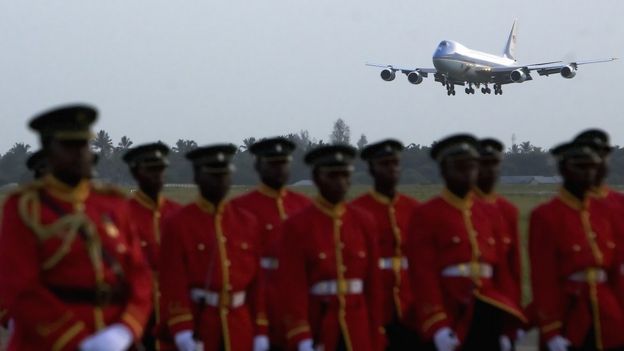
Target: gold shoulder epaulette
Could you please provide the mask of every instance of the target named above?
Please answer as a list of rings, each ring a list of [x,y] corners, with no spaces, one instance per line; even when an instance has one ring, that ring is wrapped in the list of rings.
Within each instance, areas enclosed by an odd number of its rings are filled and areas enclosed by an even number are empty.
[[[127,199],[129,196],[129,192],[118,186],[111,184],[101,182],[97,181],[92,181],[92,189],[96,192],[102,194],[122,197]]]
[[[42,188],[44,183],[40,180],[34,180],[29,182],[22,184],[15,188],[10,190],[7,194],[7,197],[22,194],[31,191],[36,191]]]

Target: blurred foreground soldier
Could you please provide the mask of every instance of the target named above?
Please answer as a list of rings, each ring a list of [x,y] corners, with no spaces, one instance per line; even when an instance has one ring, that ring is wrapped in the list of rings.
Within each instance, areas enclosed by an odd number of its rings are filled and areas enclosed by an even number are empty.
[[[44,154],[42,150],[40,150],[33,153],[27,160],[26,165],[29,170],[33,173],[33,179],[39,179],[48,173],[48,167],[46,159]]]
[[[558,160],[559,171],[563,179],[563,186],[558,196],[533,210],[530,218],[529,243],[532,274],[533,302],[542,339],[550,351],[581,350],[624,350],[624,316],[613,286],[618,277],[618,268],[615,257],[619,242],[606,203],[590,196],[590,191],[595,184],[601,159],[589,143],[573,142],[560,145],[551,151]]]
[[[255,217],[250,213],[225,201],[231,182],[232,165],[231,160],[238,148],[230,144],[222,144],[197,148],[186,155],[193,165],[195,181],[199,188],[200,196],[194,203],[187,205],[167,219],[161,249],[161,265],[162,313],[180,351],[194,351],[201,344],[206,351],[265,351],[269,349],[264,301],[264,292],[259,278],[260,246],[260,231]]]
[[[413,318],[406,318],[407,314],[411,312],[412,296],[407,273],[407,259],[404,255],[407,229],[414,208],[418,205],[417,201],[397,192],[397,186],[400,180],[401,166],[400,155],[404,148],[399,141],[389,139],[365,147],[361,153],[361,158],[368,163],[370,173],[374,180],[374,188],[368,193],[361,196],[353,201],[353,205],[367,211],[374,219],[379,230],[376,234],[379,245],[379,266],[381,273],[382,301],[381,322],[385,326],[388,343],[387,350],[416,350],[420,341],[417,334],[406,326],[406,322]]]
[[[3,210],[0,244],[0,301],[7,306],[16,326],[10,342],[9,350],[126,350],[141,337],[151,309],[151,276],[127,214],[127,199],[113,188],[89,183],[93,158],[89,148],[90,127],[96,118],[96,111],[89,106],[75,105],[51,110],[33,119],[29,126],[39,133],[50,174],[38,181],[25,186],[8,198]]]
[[[282,137],[260,140],[250,147],[250,151],[255,157],[255,168],[260,178],[261,182],[257,189],[235,199],[233,203],[256,215],[263,230],[262,243],[263,245],[261,263],[262,272],[266,286],[269,334],[272,350],[284,350],[286,345],[284,339],[285,333],[281,316],[279,312],[280,303],[276,278],[276,273],[279,263],[277,258],[282,234],[282,223],[290,216],[311,204],[309,199],[304,196],[286,189],[285,186],[289,179],[292,156],[291,155],[296,146],[290,141]]]
[[[610,156],[614,148],[610,144],[608,134],[602,130],[594,129],[589,129],[576,136],[575,141],[585,142],[593,145],[593,147],[600,158],[600,162],[593,187],[592,194],[607,201],[614,211],[620,211],[620,215],[624,214],[624,194],[615,191],[609,188],[606,183],[606,179],[608,175]]]
[[[350,181],[356,150],[349,146],[335,145],[316,148],[305,155],[305,162],[313,168],[313,178],[320,194],[313,204],[285,221],[279,270],[280,293],[289,349],[301,351],[323,350],[328,351],[362,351],[381,350],[383,346],[383,331],[380,321],[380,289],[376,235],[373,221],[366,212],[344,202],[350,186]]]
[[[440,171],[446,186],[441,195],[416,208],[409,228],[407,250],[417,318],[422,335],[432,341],[438,351],[511,350],[511,337],[526,318],[510,292],[514,287],[505,284],[510,278],[509,268],[504,255],[504,246],[497,231],[499,227],[484,203],[473,198],[471,191],[476,185],[478,174],[478,142],[472,135],[458,134],[440,141],[432,147],[431,157],[439,163]]]
[[[165,326],[161,324],[159,305],[160,290],[158,280],[158,270],[161,236],[161,222],[167,217],[180,208],[178,204],[163,197],[161,193],[164,185],[164,173],[169,163],[167,157],[170,149],[163,143],[151,143],[138,146],[130,149],[124,154],[123,159],[129,166],[131,174],[136,181],[139,189],[133,193],[130,203],[130,215],[137,228],[140,238],[140,245],[153,273],[154,281],[153,287],[154,293],[154,310],[143,339],[143,345],[146,351],[157,350],[169,350],[174,349],[171,338],[168,334]]]
[[[519,238],[519,213],[517,208],[509,201],[495,192],[495,187],[500,177],[504,148],[503,144],[499,140],[488,138],[479,140],[479,167],[477,185],[474,189],[475,196],[490,206],[489,207],[493,210],[492,219],[499,216],[501,221],[499,231],[501,235],[500,240],[504,250],[502,259],[506,260],[510,271],[511,275],[504,277],[509,279],[504,284],[514,287],[508,290],[508,292],[514,292],[513,297],[517,304],[521,305],[521,272]]]

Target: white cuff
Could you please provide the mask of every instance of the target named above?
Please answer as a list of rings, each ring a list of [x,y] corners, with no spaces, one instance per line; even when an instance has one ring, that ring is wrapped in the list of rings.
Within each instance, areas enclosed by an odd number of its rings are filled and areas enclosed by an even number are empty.
[[[133,334],[124,324],[114,324],[89,337],[82,341],[79,347],[81,351],[125,351],[132,345],[133,339]]]

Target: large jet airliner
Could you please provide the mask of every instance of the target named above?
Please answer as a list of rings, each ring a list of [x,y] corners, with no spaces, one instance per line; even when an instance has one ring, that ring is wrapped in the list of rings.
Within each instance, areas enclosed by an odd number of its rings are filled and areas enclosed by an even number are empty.
[[[563,77],[569,79],[574,77],[579,65],[614,61],[616,58],[564,63],[560,61],[547,62],[525,65],[518,65],[516,58],[516,20],[514,22],[502,56],[495,55],[470,49],[455,41],[445,40],[439,44],[432,57],[434,68],[403,68],[392,65],[376,64],[367,63],[366,65],[383,68],[381,72],[381,78],[386,81],[394,81],[397,71],[404,73],[411,84],[420,84],[429,74],[433,74],[435,80],[447,88],[447,95],[455,95],[455,85],[464,85],[466,94],[475,94],[473,86],[480,87],[483,94],[491,94],[489,84],[493,85],[495,95],[502,95],[502,84],[521,83],[532,79],[531,72],[535,71],[541,76],[548,76],[552,74],[559,74]]]

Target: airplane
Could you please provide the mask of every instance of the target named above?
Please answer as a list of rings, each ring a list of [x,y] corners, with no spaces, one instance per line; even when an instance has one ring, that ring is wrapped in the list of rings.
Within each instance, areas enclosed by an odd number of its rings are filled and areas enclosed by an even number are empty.
[[[470,49],[456,41],[446,40],[441,41],[434,53],[432,59],[435,68],[399,67],[394,65],[366,63],[367,66],[383,68],[381,72],[381,77],[385,82],[394,80],[398,71],[406,75],[409,82],[416,85],[422,83],[423,79],[433,74],[435,80],[447,88],[447,96],[455,95],[455,85],[466,86],[465,94],[475,94],[474,86],[481,88],[482,94],[491,94],[489,84],[493,85],[495,95],[503,95],[502,86],[506,84],[519,83],[532,80],[531,73],[535,71],[541,76],[548,76],[554,74],[559,74],[563,77],[569,79],[574,78],[579,66],[587,64],[610,62],[618,58],[613,58],[565,63],[558,61],[547,62],[524,65],[519,65],[516,58],[517,28],[517,20],[514,20],[503,54],[500,56]]]

